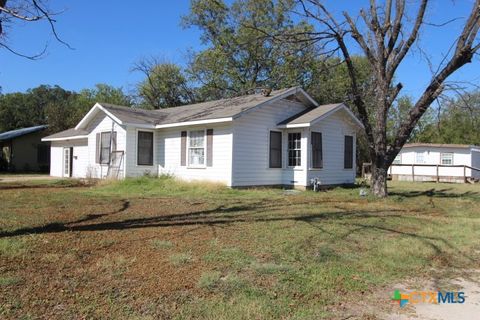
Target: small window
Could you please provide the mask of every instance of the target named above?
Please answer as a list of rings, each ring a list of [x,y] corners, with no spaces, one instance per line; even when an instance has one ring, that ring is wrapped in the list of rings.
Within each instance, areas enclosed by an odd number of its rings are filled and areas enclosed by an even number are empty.
[[[415,163],[420,164],[424,164],[425,162],[424,152],[416,152]]]
[[[401,164],[401,156],[399,153],[395,158],[393,162],[394,166],[396,164]]]
[[[103,164],[108,164],[110,160],[110,156],[111,146],[110,147],[111,139],[111,133],[109,132],[102,132],[101,135],[101,144],[100,149],[101,147],[100,159],[100,163]]]
[[[190,131],[189,134],[188,152],[189,166],[205,166],[205,130],[200,130],[198,131]]]
[[[137,165],[144,165],[153,166],[153,132],[145,131],[138,131],[137,157]]]
[[[282,133],[277,131],[270,131],[270,142],[269,163],[269,167],[272,168],[281,168],[282,166]]]
[[[353,167],[353,136],[345,136],[344,141],[344,169],[352,169]]]
[[[301,133],[288,133],[288,165],[292,167],[301,166]]]
[[[441,160],[441,164],[444,165],[453,165],[453,153],[441,153],[440,156]]]
[[[323,162],[322,141],[322,134],[318,132],[312,132],[311,134],[312,156],[312,168],[323,168]]]

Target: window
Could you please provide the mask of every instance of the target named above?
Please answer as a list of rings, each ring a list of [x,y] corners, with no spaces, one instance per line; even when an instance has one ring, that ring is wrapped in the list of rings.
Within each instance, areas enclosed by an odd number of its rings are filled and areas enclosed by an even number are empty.
[[[272,168],[281,168],[282,166],[282,133],[277,131],[270,131],[270,142],[269,163],[269,167]]]
[[[299,166],[301,166],[301,133],[288,133],[288,165],[292,167]]]
[[[137,155],[137,165],[144,165],[153,166],[153,132],[145,131],[138,131]]]
[[[323,163],[322,142],[322,134],[318,132],[312,132],[311,134],[312,156],[312,168],[323,168]]]
[[[101,135],[101,140],[100,151],[101,149],[100,156],[100,163],[103,164],[108,164],[110,160],[110,156],[111,146],[110,147],[111,139],[111,133],[109,132],[102,132]]]
[[[399,153],[395,158],[393,162],[393,164],[401,164],[401,156]]]
[[[344,139],[344,169],[352,169],[353,167],[353,136],[345,136]]]
[[[442,153],[440,154],[441,164],[444,165],[453,165],[453,153]]]
[[[416,152],[415,163],[419,164],[423,164],[425,163],[424,152]]]
[[[205,133],[203,129],[198,131],[189,131],[188,154],[189,166],[205,166]]]

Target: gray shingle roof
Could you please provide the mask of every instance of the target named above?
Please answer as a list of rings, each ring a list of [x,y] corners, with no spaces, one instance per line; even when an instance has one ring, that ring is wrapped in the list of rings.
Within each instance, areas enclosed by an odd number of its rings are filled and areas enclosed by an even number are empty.
[[[342,105],[342,103],[336,103],[338,104],[333,104],[321,105],[315,108],[311,108],[304,111],[298,114],[279,123],[278,125],[289,125],[302,124],[309,123],[322,116]]]
[[[8,131],[0,134],[0,141],[3,141],[8,140],[22,136],[28,134],[44,130],[49,126],[46,125],[41,125],[37,126]]]
[[[79,136],[88,135],[88,131],[79,129],[72,128],[54,134],[46,137],[43,139],[47,140],[52,139],[66,138],[70,137]]]
[[[104,103],[98,103],[110,112],[123,122],[133,124],[151,124],[155,125],[179,123],[182,122],[206,120],[233,117],[248,109],[255,107],[295,88],[288,88],[274,91],[267,97],[261,94],[255,94],[237,97],[206,102],[157,110],[148,110],[131,108]]]
[[[182,106],[157,110],[148,110],[121,106],[105,103],[99,103],[103,108],[121,121],[122,123],[142,125],[159,125],[180,123],[184,122],[226,118],[232,118],[240,114],[245,111],[276,98],[284,94],[297,94],[301,89],[297,87],[283,89],[272,91],[269,96],[265,96],[260,93],[237,97]],[[77,130],[72,128],[44,138],[47,139],[67,138],[73,136],[84,135],[89,134],[84,130]]]

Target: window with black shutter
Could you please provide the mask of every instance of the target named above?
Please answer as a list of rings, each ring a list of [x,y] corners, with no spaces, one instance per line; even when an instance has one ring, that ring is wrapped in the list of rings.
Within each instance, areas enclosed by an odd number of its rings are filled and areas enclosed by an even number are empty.
[[[323,163],[322,142],[322,134],[319,132],[312,132],[311,134],[312,156],[312,168],[323,168]]]
[[[282,133],[277,131],[270,131],[270,142],[269,163],[269,167],[272,168],[281,168],[282,166]]]
[[[138,131],[137,155],[137,165],[144,165],[153,166],[153,132],[143,131]]]
[[[353,136],[345,136],[344,150],[344,168],[347,169],[352,169],[353,167]]]

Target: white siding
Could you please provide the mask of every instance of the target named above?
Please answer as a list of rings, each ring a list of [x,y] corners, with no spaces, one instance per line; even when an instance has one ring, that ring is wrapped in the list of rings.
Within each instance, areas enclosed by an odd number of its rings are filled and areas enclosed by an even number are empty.
[[[436,165],[441,165],[441,153],[453,153],[453,165],[461,165],[472,166],[472,155],[469,148],[428,147],[424,146],[420,147],[410,147],[400,150],[400,164],[418,164],[417,159],[417,153],[423,154],[424,164],[433,165],[430,167],[426,167],[414,166],[414,172],[415,176],[436,176]],[[464,167],[439,167],[439,176],[458,177],[463,177],[464,173]],[[393,165],[389,170],[389,173],[395,175],[402,175],[411,180],[412,172],[412,167],[408,166],[397,166]],[[466,173],[467,177],[471,175],[471,170],[467,168]]]
[[[113,130],[117,132],[117,151],[125,151],[126,149],[125,143],[126,139],[126,130],[115,122],[109,117],[102,112],[101,112],[91,121],[87,128],[88,133],[88,162],[85,173],[92,177],[99,178],[103,178],[106,176],[108,169],[108,165],[101,165],[96,163],[96,133],[107,132],[112,131],[112,124],[113,126]],[[118,175],[123,178],[123,173],[125,166],[125,160],[124,158],[122,172]]]
[[[64,148],[73,148],[73,153],[72,176],[76,178],[82,178],[86,177],[86,169],[88,165],[88,152],[87,139],[80,139],[82,140],[77,140],[55,141],[51,143],[51,156],[50,175],[57,177],[64,177],[63,171],[64,161]]]
[[[171,174],[182,179],[189,180],[205,180],[223,183],[231,187],[232,157],[232,129],[231,125],[209,125],[207,126],[195,126],[195,127],[168,129],[157,131],[156,138],[156,155],[158,166],[159,174]],[[196,130],[205,130],[207,129],[213,129],[212,158],[212,166],[201,168],[190,168],[187,160],[187,166],[181,166],[181,131]]]
[[[302,104],[286,100],[281,100],[265,106],[241,117],[234,122],[233,137],[233,172],[232,181],[234,186],[271,185],[276,185],[291,184],[291,181],[296,181],[296,185],[304,186],[306,183],[306,165],[304,160],[302,163],[302,167],[297,169],[287,168],[286,151],[287,135],[283,134],[283,145],[284,147],[282,156],[283,168],[277,169],[269,168],[269,134],[270,130],[277,130],[277,124],[307,108]],[[306,157],[306,137],[303,129],[290,131],[302,132],[302,161]]]
[[[331,115],[311,127],[309,131],[309,142],[310,140],[310,132],[314,131],[322,133],[323,169],[311,169],[312,160],[311,157],[311,148],[309,148],[308,158],[309,162],[308,178],[308,182],[314,178],[318,178],[322,185],[345,184],[351,184],[355,182],[356,172],[356,128],[350,123],[348,114],[342,110]],[[345,135],[353,136],[353,169],[344,169],[344,140]]]
[[[157,142],[159,139],[159,134],[153,130],[147,129],[141,129],[130,126],[128,126],[126,132],[126,154],[125,158],[126,168],[126,177],[132,177],[145,175],[147,174],[155,176],[158,175],[158,170],[157,161],[158,155]],[[137,165],[137,153],[138,131],[147,131],[154,132],[154,139],[153,146],[154,144],[153,162],[152,166],[141,165]]]

